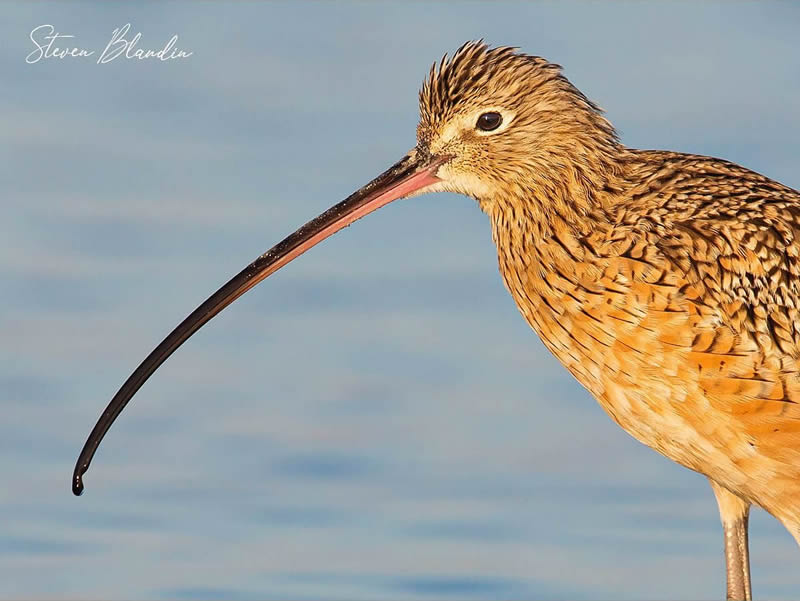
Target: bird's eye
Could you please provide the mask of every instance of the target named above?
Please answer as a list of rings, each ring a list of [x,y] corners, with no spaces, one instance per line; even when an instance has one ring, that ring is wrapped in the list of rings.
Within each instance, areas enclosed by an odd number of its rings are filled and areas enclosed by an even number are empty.
[[[476,127],[483,131],[492,131],[498,128],[502,122],[502,117],[500,113],[496,112],[487,112],[482,114],[481,114],[477,121]]]

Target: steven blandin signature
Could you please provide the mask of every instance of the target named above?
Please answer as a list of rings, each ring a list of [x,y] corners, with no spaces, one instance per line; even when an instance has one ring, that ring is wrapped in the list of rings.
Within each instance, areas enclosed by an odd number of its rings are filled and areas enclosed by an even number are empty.
[[[127,38],[131,28],[130,22],[121,27],[114,29],[110,40],[101,53],[97,54],[95,50],[65,45],[76,36],[58,33],[53,25],[47,24],[39,25],[32,30],[29,37],[35,46],[34,50],[29,53],[25,59],[27,63],[33,64],[45,59],[88,58],[96,56],[96,64],[106,64],[118,58],[143,60],[148,59],[163,61],[188,58],[194,53],[176,48],[179,35],[173,35],[163,47],[155,49],[146,49],[137,47],[141,39],[141,33],[137,32],[134,36]],[[61,42],[62,46],[56,44]]]

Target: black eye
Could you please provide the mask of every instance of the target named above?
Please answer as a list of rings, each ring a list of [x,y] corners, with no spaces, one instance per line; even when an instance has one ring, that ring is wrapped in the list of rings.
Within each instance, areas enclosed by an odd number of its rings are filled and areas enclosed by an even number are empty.
[[[502,122],[502,117],[500,113],[496,112],[488,112],[482,114],[478,119],[476,125],[478,129],[485,131],[492,131],[499,127]]]

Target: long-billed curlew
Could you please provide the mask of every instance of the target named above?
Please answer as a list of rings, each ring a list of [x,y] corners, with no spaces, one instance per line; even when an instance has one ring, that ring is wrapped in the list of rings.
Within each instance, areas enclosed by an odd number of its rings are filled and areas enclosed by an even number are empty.
[[[284,265],[333,233],[393,200],[429,192],[450,191],[473,197],[490,219],[502,277],[523,315],[548,348],[624,430],[640,441],[682,465],[707,476],[716,495],[724,531],[728,598],[749,599],[748,516],[751,503],[764,507],[800,541],[800,193],[755,172],[720,159],[663,151],[630,149],[622,145],[602,112],[562,75],[559,66],[505,47],[491,49],[481,42],[470,42],[432,68],[421,89],[417,145],[404,158],[358,191],[308,223],[250,264],[189,315],[139,366],[112,399],[87,440],[73,473],[73,493],[82,493],[82,477],[105,433],[140,386],[176,348],[231,302]]]

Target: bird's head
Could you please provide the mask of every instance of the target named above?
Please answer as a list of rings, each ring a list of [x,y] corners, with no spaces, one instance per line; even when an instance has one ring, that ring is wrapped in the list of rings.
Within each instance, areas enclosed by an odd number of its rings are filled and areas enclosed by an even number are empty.
[[[432,68],[420,91],[420,118],[416,147],[382,174],[293,233],[242,270],[178,325],[149,355],[122,386],[99,419],[82,450],[73,475],[73,491],[79,495],[83,488],[82,476],[109,427],[143,383],[191,335],[242,294],[316,244],[356,220],[394,200],[427,192],[452,191],[476,198],[487,213],[496,213],[505,200],[550,203],[547,208],[558,210],[559,198],[575,202],[575,195],[555,193],[577,182],[591,180],[593,171],[616,142],[613,130],[594,105],[560,74],[560,68],[543,59],[519,53],[510,48],[489,48],[481,42],[470,42]]]
[[[591,102],[562,75],[560,67],[540,57],[522,54],[509,47],[490,48],[482,42],[470,42],[462,46],[450,59],[446,56],[432,66],[419,94],[420,113],[416,152],[432,161],[442,160],[434,175],[441,181],[426,185],[422,192],[448,191],[467,195],[478,200],[484,210],[491,211],[500,199],[547,197],[558,187],[570,186],[576,179],[591,179],[593,170],[606,167],[618,145],[614,130],[596,105]]]

